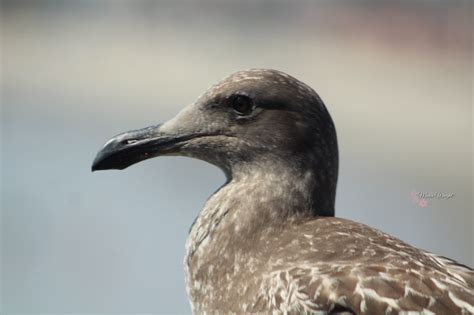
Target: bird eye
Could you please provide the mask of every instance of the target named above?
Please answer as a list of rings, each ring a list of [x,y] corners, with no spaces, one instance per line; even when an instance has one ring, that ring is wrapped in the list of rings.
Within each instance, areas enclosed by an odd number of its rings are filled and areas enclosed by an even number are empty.
[[[231,105],[233,109],[237,114],[241,116],[245,116],[251,114],[254,109],[254,104],[251,98],[248,97],[244,95],[235,95],[237,96],[233,97]]]

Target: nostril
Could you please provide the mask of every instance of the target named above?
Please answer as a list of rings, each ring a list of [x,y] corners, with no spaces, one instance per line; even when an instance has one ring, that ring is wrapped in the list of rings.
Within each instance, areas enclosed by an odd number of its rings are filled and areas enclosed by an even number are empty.
[[[121,141],[121,144],[124,145],[129,145],[137,142],[139,140],[133,139],[127,139],[129,140],[125,140]]]

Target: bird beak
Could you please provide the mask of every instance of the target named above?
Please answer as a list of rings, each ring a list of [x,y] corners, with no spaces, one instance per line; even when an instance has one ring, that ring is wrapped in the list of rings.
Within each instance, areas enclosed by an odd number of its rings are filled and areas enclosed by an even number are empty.
[[[100,170],[119,169],[124,169],[136,163],[160,155],[171,154],[179,151],[180,144],[194,137],[189,135],[173,135],[160,131],[161,124],[142,129],[126,132],[118,135],[109,140],[98,153],[92,164],[92,171]]]

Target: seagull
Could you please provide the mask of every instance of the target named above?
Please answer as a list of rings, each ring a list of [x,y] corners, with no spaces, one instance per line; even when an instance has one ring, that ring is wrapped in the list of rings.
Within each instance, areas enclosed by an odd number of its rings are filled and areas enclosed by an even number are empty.
[[[206,161],[220,168],[226,175],[226,183],[208,199],[189,231],[184,262],[187,290],[193,314],[250,313],[299,314],[474,314],[474,270],[453,260],[419,249],[369,226],[335,216],[335,201],[338,171],[338,146],[334,123],[322,100],[312,88],[286,73],[269,69],[251,69],[233,73],[210,88],[192,104],[184,108],[177,116],[165,123],[120,134],[108,141],[98,153],[92,165],[92,170],[124,169],[140,161],[163,155],[186,156]]]

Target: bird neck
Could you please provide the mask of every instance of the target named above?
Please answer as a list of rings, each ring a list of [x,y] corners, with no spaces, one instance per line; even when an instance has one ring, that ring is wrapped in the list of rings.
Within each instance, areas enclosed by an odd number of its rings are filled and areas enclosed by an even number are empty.
[[[313,202],[312,199],[313,175],[312,171],[299,172],[292,168],[285,168],[274,165],[271,169],[256,168],[248,171],[236,174],[228,184],[229,193],[225,194],[227,198],[237,198],[239,202],[243,203],[249,214],[254,211],[256,215],[263,215],[263,212],[268,211],[267,215],[274,220],[283,219],[296,215],[306,214],[310,214]]]
[[[288,167],[288,161],[285,167],[281,166],[277,163],[272,163],[272,168],[252,167],[246,167],[239,170],[235,169],[228,182],[210,197],[191,228],[186,247],[187,253],[187,266],[191,266],[192,257],[200,257],[208,255],[212,248],[223,248],[232,244],[232,248],[246,248],[246,243],[257,238],[259,233],[274,230],[301,219],[317,216],[319,211],[317,206],[318,199],[314,197],[316,188],[321,186],[316,183],[318,178],[312,169],[305,168]],[[334,203],[329,200],[327,212],[334,213]]]
[[[239,240],[251,239],[253,237],[246,237],[264,229],[265,226],[282,225],[293,218],[312,216],[311,208],[312,204],[311,191],[312,172],[297,174],[288,170],[279,169],[275,167],[270,171],[263,172],[258,169],[249,168],[235,172],[228,182],[209,198],[190,230],[187,246],[188,257],[194,256],[194,252],[198,251],[198,253],[208,246],[211,239],[219,239],[221,243],[232,239],[234,243]]]
[[[225,220],[231,223],[234,230],[250,230],[260,228],[264,225],[275,224],[285,224],[288,220],[300,218],[334,214],[334,201],[333,194],[323,189],[328,184],[319,182],[320,177],[314,168],[294,166],[287,161],[279,163],[274,160],[268,166],[263,163],[235,167],[232,174],[225,185],[209,198],[197,221],[210,223],[212,217],[213,226],[225,216],[231,216]],[[323,178],[328,176],[323,174]]]
[[[240,203],[248,201],[247,207],[269,208],[274,219],[305,215],[312,216],[334,216],[335,198],[337,179],[337,168],[325,167],[313,159],[288,158],[283,160],[279,159],[273,159],[268,163],[262,161],[248,165],[238,165],[234,167],[226,185],[224,191],[219,191],[211,198],[232,198],[236,197]]]

